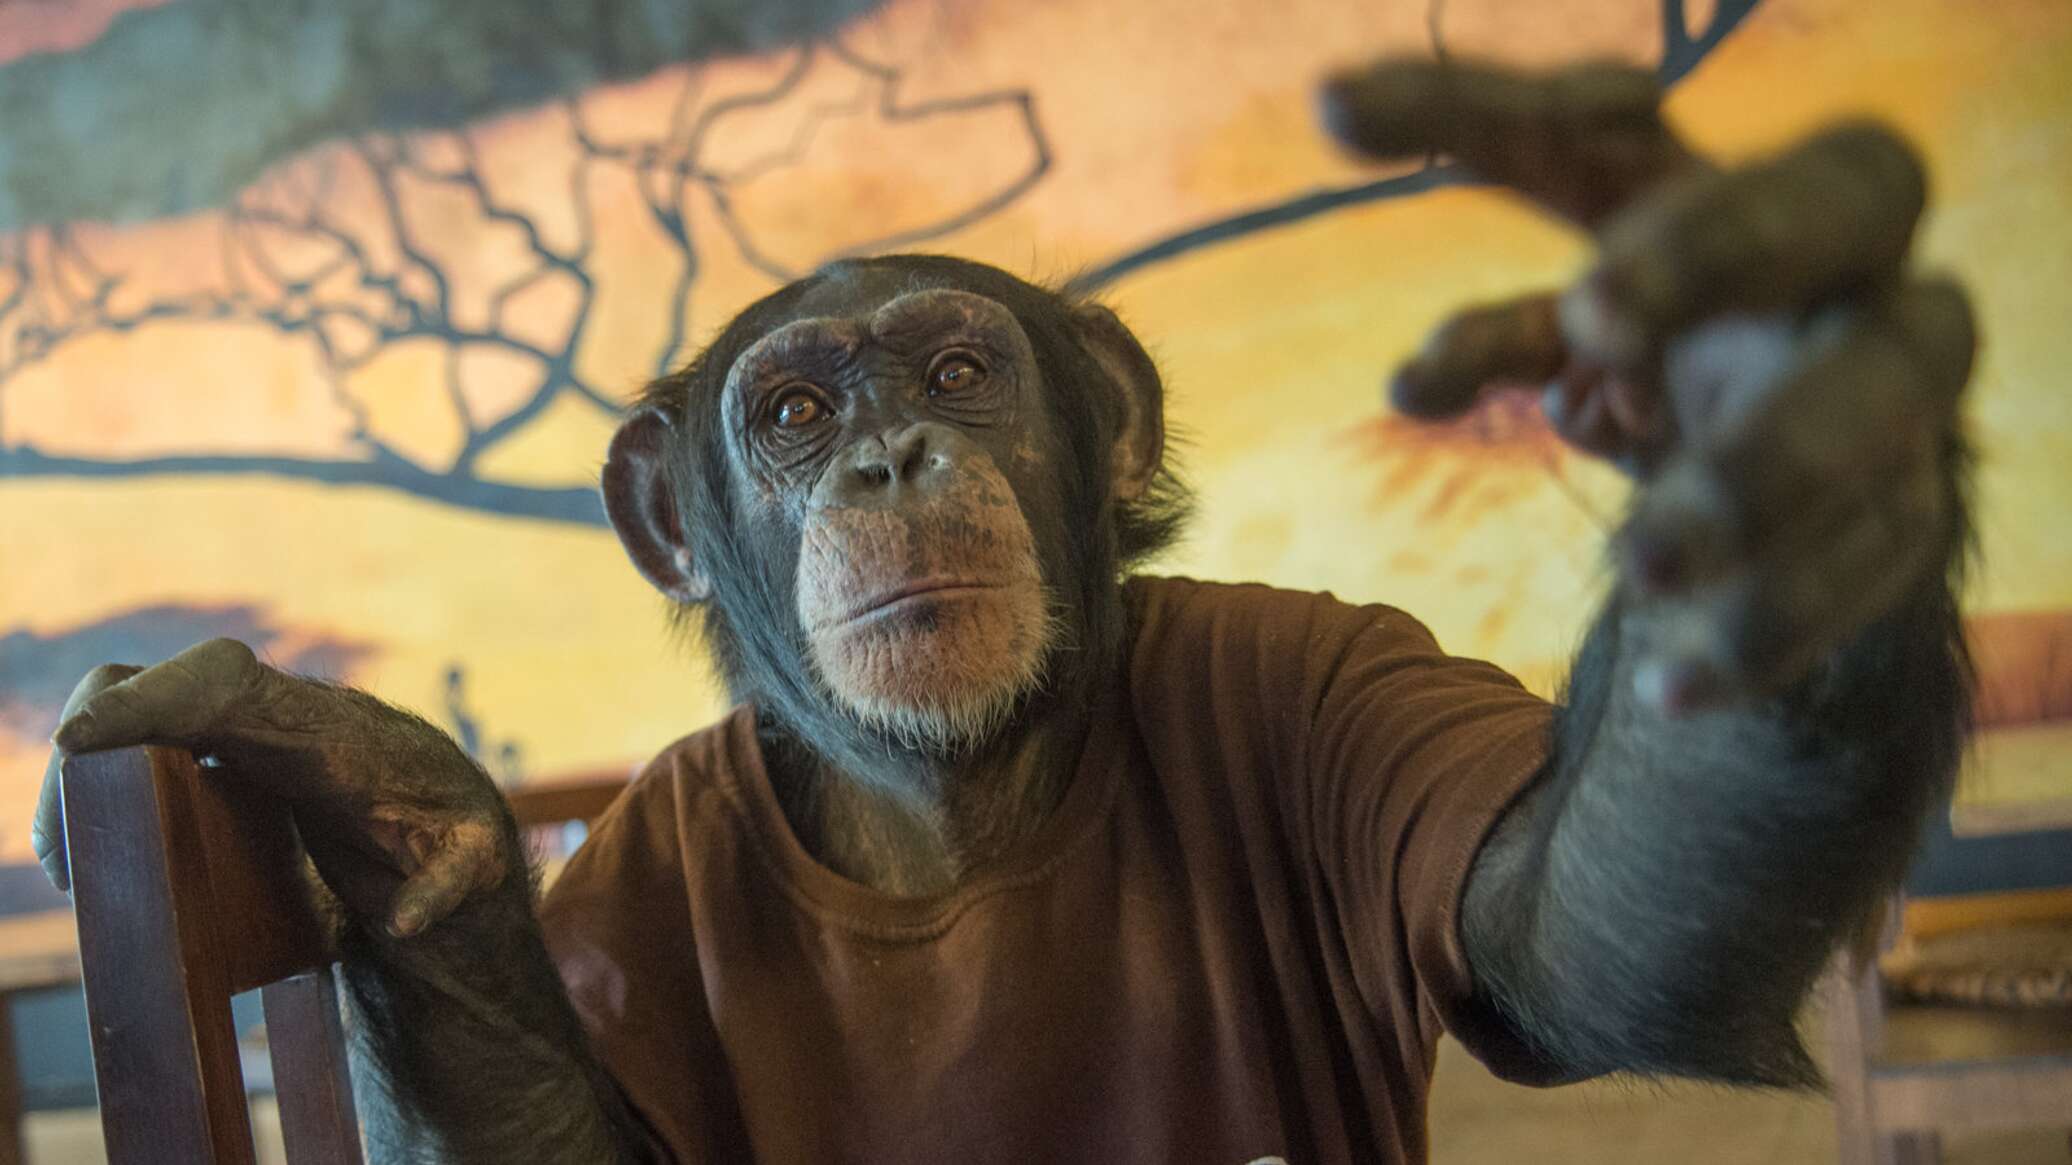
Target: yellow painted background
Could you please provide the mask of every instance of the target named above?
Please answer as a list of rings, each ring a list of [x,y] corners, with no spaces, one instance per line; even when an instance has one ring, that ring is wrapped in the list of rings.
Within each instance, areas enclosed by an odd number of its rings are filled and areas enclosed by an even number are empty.
[[[1570,278],[1587,257],[1578,240],[1491,191],[1449,190],[1346,209],[1191,252],[1123,279],[1107,295],[1162,363],[1203,514],[1167,569],[1388,600],[1426,619],[1453,650],[1493,658],[1548,689],[1600,585],[1599,544],[1621,489],[1606,472],[1562,455],[1531,425],[1498,417],[1473,430],[1422,434],[1380,413],[1380,379],[1451,306]],[[348,679],[436,716],[449,663],[466,665],[468,706],[492,740],[520,740],[531,775],[631,764],[714,715],[721,697],[604,529],[474,513],[388,489],[252,477],[162,475],[102,480],[0,477],[0,630],[47,638],[150,605],[255,605],[283,634],[357,645]],[[1986,340],[1973,395],[1985,564],[1970,600],[1980,613],[2072,610],[2072,393],[2072,7],[2061,0],[1767,0],[1672,93],[1671,115],[1701,146],[1733,159],[1778,147],[1838,116],[1871,113],[1906,130],[1929,156],[1937,191],[1923,261],[1958,272],[1976,293]],[[1332,151],[1312,124],[1311,85],[1329,67],[1430,45],[1423,4],[1152,3],[961,4],[901,0],[841,33],[855,53],[902,68],[901,102],[1012,88],[1030,92],[1052,156],[1049,172],[1005,209],[928,245],[1043,278],[1062,276],[1205,220],[1371,174]],[[210,451],[352,459],[351,416],[433,473],[449,468],[461,437],[458,407],[487,422],[530,393],[526,363],[472,353],[458,405],[440,383],[444,352],[399,344],[333,387],[305,341],[234,323],[186,323],[80,339],[0,386],[0,444],[112,460]],[[776,260],[790,266],[965,203],[1028,165],[1029,139],[999,109],[911,124],[860,111],[821,119],[799,158],[735,190]],[[576,354],[582,371],[613,394],[637,388],[665,334],[676,255],[655,233],[630,176],[601,175],[588,188],[598,306]],[[1441,23],[1448,49],[1543,64],[1605,53],[1652,62],[1661,38],[1655,2],[1451,0]],[[482,165],[559,246],[575,239],[567,113],[543,108],[470,128]],[[673,113],[767,84],[799,60],[792,51],[684,68],[584,96],[580,109],[593,137],[664,137]],[[77,226],[96,258],[134,273],[134,296],[223,285],[220,213],[128,227]],[[592,481],[611,425],[603,409],[566,397],[475,467],[482,477],[537,486]],[[429,188],[408,206],[455,284],[455,316],[488,313],[488,292],[519,260],[510,231]],[[860,75],[824,49],[807,58],[802,97],[765,116],[728,118],[702,162],[741,169],[793,144],[810,102],[851,103]],[[774,283],[727,243],[708,200],[690,203],[701,264],[685,317],[693,343]],[[26,823],[45,748],[20,716],[0,720],[0,862],[27,859]],[[1993,796],[2072,796],[2060,748],[2027,770],[1981,776]],[[551,343],[562,316],[551,279],[511,308],[511,325]],[[259,192],[291,192],[326,160],[323,152],[279,165]],[[453,143],[427,134],[415,145],[433,157]]]

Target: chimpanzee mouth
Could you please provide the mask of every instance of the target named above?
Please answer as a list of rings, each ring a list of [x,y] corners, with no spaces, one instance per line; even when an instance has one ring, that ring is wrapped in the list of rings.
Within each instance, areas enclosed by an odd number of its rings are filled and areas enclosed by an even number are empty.
[[[935,601],[968,598],[1004,589],[1003,584],[983,582],[965,578],[933,576],[910,581],[880,593],[843,615],[837,622],[838,626],[851,626],[892,614],[919,601]]]

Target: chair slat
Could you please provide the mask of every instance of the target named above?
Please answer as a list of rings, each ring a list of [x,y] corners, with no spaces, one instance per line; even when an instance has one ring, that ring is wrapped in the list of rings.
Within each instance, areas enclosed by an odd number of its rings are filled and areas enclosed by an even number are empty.
[[[130,749],[70,758],[64,766],[62,792],[101,1114],[110,1165],[252,1165],[254,1152],[231,1013],[227,968],[216,935],[194,808],[187,795],[192,775],[179,770],[184,757],[157,750]]]
[[[226,785],[224,777],[197,766],[187,753],[176,750],[156,750],[194,809],[197,841],[206,867],[209,897],[217,917],[227,929],[223,946],[229,991],[237,994],[331,964],[334,957],[326,927],[310,900],[310,884],[298,832],[285,802]]]
[[[288,1159],[298,1165],[362,1165],[363,1160],[334,973],[328,966],[265,986],[262,996],[284,1144]]]

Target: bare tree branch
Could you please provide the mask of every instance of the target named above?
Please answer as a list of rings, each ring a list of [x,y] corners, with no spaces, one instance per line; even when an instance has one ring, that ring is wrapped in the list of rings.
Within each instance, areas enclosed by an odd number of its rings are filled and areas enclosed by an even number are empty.
[[[805,160],[835,121],[868,115],[898,125],[1004,108],[1030,144],[1027,166],[987,194],[918,226],[843,245],[813,262],[913,246],[969,228],[1013,205],[1049,173],[1053,155],[1031,92],[998,90],[910,103],[900,97],[904,72],[831,40],[801,46],[773,81],[757,89],[709,100],[705,69],[688,65],[664,127],[648,137],[606,143],[590,130],[579,95],[560,101],[575,148],[566,183],[577,236],[573,246],[556,246],[531,215],[493,190],[470,127],[405,137],[371,132],[286,167],[239,195],[224,211],[221,289],[170,295],[119,311],[113,305],[126,274],[91,256],[74,228],[62,225],[0,236],[0,408],[14,377],[84,336],[226,322],[263,326],[308,342],[315,371],[348,419],[362,459],[314,459],[210,453],[128,460],[49,454],[23,441],[0,449],[0,478],[254,475],[383,488],[483,513],[595,525],[604,519],[592,489],[515,486],[478,477],[480,458],[533,425],[566,394],[609,414],[618,403],[577,372],[577,358],[597,300],[596,223],[589,188],[600,167],[630,172],[648,220],[679,264],[667,295],[656,306],[661,336],[649,367],[658,375],[671,368],[690,329],[690,298],[702,270],[696,221],[715,226],[744,261],[778,282],[797,274],[759,242],[732,194],[748,183]],[[430,466],[403,454],[371,430],[366,408],[349,390],[351,377],[392,344],[428,340],[444,345],[439,391],[460,420],[461,440],[448,467]],[[1145,243],[1073,279],[1068,290],[1085,294],[1175,256],[1344,208],[1467,181],[1456,168],[1437,164],[1346,187],[1327,187],[1225,216]],[[461,326],[453,319],[454,278],[422,244],[403,186],[411,182],[458,188],[481,221],[517,231],[530,261],[487,293],[488,319],[482,326]],[[730,118],[792,101],[821,66],[845,70],[857,77],[854,97],[809,105],[784,143],[727,169],[708,164],[712,134]],[[501,416],[485,421],[468,403],[460,356],[472,344],[512,354],[538,366],[533,393]],[[1662,80],[1678,82],[1752,12],[1760,0],[1720,0],[1706,29],[1693,38],[1679,0],[1662,0]],[[547,280],[563,278],[578,292],[557,344],[544,346],[508,330],[505,311],[514,298]],[[379,224],[349,221],[336,214],[345,168],[358,167],[376,198]],[[1444,52],[1441,0],[1427,10],[1436,52]],[[451,146],[458,160],[434,166],[426,153],[434,144]],[[322,258],[291,261],[275,247],[289,244]],[[392,271],[374,258],[391,248],[401,259]]]

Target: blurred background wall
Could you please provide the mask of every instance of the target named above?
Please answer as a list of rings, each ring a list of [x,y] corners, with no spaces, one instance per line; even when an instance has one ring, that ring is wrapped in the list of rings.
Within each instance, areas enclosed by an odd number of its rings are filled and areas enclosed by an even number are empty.
[[[1415,430],[1381,409],[1379,379],[1449,307],[1570,277],[1587,258],[1582,242],[1492,191],[1447,187],[1445,169],[1366,170],[1337,155],[1315,130],[1310,92],[1321,71],[1384,52],[1447,50],[1542,64],[1606,55],[1656,64],[1672,85],[1671,114],[1703,146],[1733,158],[1780,146],[1830,118],[1867,112],[1904,128],[1929,154],[1938,194],[1923,251],[1976,290],[1987,339],[1976,390],[1985,555],[1972,609],[2022,630],[2072,609],[2072,397],[2062,386],[2072,356],[2072,9],[2062,3],[1796,0],[1321,3],[968,2],[631,5],[306,3],[189,0],[157,5],[0,5],[0,428],[0,862],[27,860],[26,820],[56,712],[72,682],[98,660],[152,661],[210,634],[247,638],[282,665],[361,683],[444,722],[506,779],[631,764],[718,711],[722,699],[605,530],[591,486],[618,403],[757,295],[835,255],[898,249],[951,250],[1045,280],[1075,275],[1110,298],[1161,358],[1204,514],[1169,569],[1387,599],[1429,620],[1452,650],[1488,656],[1550,687],[1601,582],[1599,534],[1621,504],[1617,482],[1559,450],[1527,409],[1498,409],[1449,430]],[[2004,680],[2034,718],[2072,715],[2072,660],[2038,659]],[[1981,771],[1975,796],[2072,793],[2072,777]]]
[[[1380,379],[1450,307],[1566,279],[1588,260],[1583,242],[1495,192],[1459,186],[1447,166],[1356,167],[1317,133],[1310,92],[1323,71],[1387,52],[1482,54],[1538,65],[1609,55],[1659,68],[1673,117],[1702,147],[1734,160],[1779,147],[1834,118],[1868,113],[1904,129],[1928,155],[1937,193],[1921,252],[1976,292],[1986,340],[1973,398],[1984,560],[1969,599],[1985,660],[1987,738],[1963,794],[1977,804],[2072,797],[2072,650],[2072,469],[2072,7],[2059,0],[1536,0],[1377,0],[1367,3],[939,0],[562,4],[524,0],[425,5],[376,0],[15,0],[0,12],[0,888],[28,885],[28,818],[59,704],[95,662],[151,662],[209,635],[242,637],[280,665],[354,682],[442,721],[504,781],[630,766],[717,713],[723,698],[605,530],[592,485],[618,404],[757,295],[842,254],[942,250],[1100,289],[1161,360],[1203,514],[1166,569],[1389,600],[1429,621],[1452,650],[1494,658],[1549,692],[1603,581],[1598,546],[1623,501],[1619,481],[1561,451],[1528,408],[1499,407],[1446,429],[1413,429],[1380,406]]]

